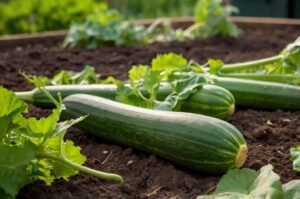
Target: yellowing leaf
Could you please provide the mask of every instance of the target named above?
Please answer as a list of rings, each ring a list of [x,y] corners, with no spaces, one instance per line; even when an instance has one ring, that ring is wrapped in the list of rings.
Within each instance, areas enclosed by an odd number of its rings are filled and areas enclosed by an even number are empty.
[[[180,55],[173,53],[167,53],[169,54],[165,54],[157,55],[158,56],[154,59],[153,59],[151,64],[152,66],[152,70],[155,71],[167,71],[180,70],[186,66],[188,62],[182,55]]]
[[[132,66],[132,67],[129,72],[129,79],[132,81],[137,81],[141,79],[146,75],[149,70],[149,66],[145,65],[141,65],[135,66],[136,65]]]
[[[218,75],[218,73],[220,69],[224,64],[221,60],[220,60],[209,59],[208,62],[209,68],[210,66],[209,71],[210,73],[216,75]]]

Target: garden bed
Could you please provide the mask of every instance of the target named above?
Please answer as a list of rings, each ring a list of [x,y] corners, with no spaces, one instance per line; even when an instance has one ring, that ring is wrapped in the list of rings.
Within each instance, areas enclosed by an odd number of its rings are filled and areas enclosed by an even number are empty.
[[[63,69],[81,70],[86,63],[95,66],[96,71],[104,76],[112,75],[118,78],[126,79],[128,70],[132,64],[148,64],[157,53],[173,52],[180,53],[203,64],[209,58],[220,58],[227,63],[241,61],[251,60],[270,56],[275,54],[287,44],[293,41],[299,35],[300,29],[296,24],[282,27],[277,25],[254,25],[243,23],[244,33],[238,39],[230,38],[217,38],[193,41],[177,42],[130,47],[113,47],[87,51],[78,49],[64,50],[58,47],[61,42],[60,38],[47,39],[47,37],[40,40],[40,43],[34,42],[14,42],[5,47],[0,47],[0,85],[15,91],[28,90],[32,88],[17,71],[23,70],[30,74],[35,74],[51,76]],[[117,145],[98,139],[73,127],[66,136],[82,147],[82,151],[88,158],[86,165],[99,170],[118,173],[125,178],[125,184],[117,184],[101,181],[96,178],[82,174],[74,176],[68,182],[61,180],[56,181],[51,187],[38,183],[26,186],[17,197],[21,199],[29,198],[143,198],[192,198],[212,191],[220,178],[220,176],[208,176],[181,168],[153,155]],[[287,182],[293,179],[300,179],[300,173],[293,171],[289,153],[290,147],[300,144],[300,112],[289,112],[280,110],[272,111],[242,109],[238,107],[237,111],[229,121],[243,133],[249,145],[249,157],[244,167],[258,169],[269,163],[273,165],[275,171],[280,175],[283,182]],[[49,111],[30,106],[32,113],[37,116],[45,116]]]

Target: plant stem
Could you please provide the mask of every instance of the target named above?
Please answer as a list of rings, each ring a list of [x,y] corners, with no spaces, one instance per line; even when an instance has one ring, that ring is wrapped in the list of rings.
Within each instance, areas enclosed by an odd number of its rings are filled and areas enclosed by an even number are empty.
[[[103,172],[92,169],[81,165],[71,161],[66,158],[57,157],[50,154],[44,153],[42,153],[38,155],[39,158],[46,159],[51,159],[74,168],[74,169],[87,174],[92,175],[99,178],[100,179],[111,181],[114,181],[119,183],[123,183],[124,181],[122,177],[116,174]]]
[[[222,73],[230,73],[251,68],[260,66],[274,63],[275,62],[279,61],[282,59],[282,55],[278,55],[271,57],[257,60],[253,61],[246,62],[242,63],[228,64],[223,65],[219,72]]]
[[[22,92],[15,92],[16,96],[20,99],[24,100],[24,101],[32,103],[33,101],[33,96],[34,92],[32,91],[24,91]]]
[[[48,92],[44,86],[41,87],[38,87],[39,90],[46,95],[49,100],[54,104],[56,104],[54,105],[58,108],[62,106],[61,105],[60,103],[62,103],[61,93],[59,91],[57,95],[58,96],[59,102]]]
[[[201,23],[194,23],[194,24],[190,26],[186,29],[183,31],[183,35],[187,36],[191,36],[192,33],[196,30],[197,30],[202,26],[204,25]]]

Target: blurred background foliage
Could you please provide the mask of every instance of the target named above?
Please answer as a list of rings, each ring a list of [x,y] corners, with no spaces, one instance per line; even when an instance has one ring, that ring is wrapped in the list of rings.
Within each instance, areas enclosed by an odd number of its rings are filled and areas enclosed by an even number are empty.
[[[48,30],[52,30],[65,29],[69,27],[72,21],[81,21],[85,20],[86,16],[91,13],[101,10],[106,10],[106,4],[97,2],[94,0],[83,0],[85,1],[77,0],[12,0],[8,2],[0,4],[0,34],[10,34],[30,32],[38,32]]]
[[[194,10],[194,22],[187,28],[177,28],[172,27],[171,22],[165,18],[155,19],[152,24],[148,26],[134,24],[134,20],[127,19],[116,9],[109,9],[105,11],[90,15],[84,23],[73,23],[64,41],[63,47],[68,48],[77,47],[91,49],[107,46],[115,46],[149,44],[154,42],[181,41],[199,38],[205,38],[219,36],[224,36],[237,37],[242,31],[233,23],[229,20],[229,16],[238,12],[236,7],[228,5],[224,5],[222,0],[198,0]]]
[[[198,0],[153,0],[149,1],[137,0],[60,0],[0,0],[0,35],[8,34],[25,33],[38,32],[43,31],[65,29],[69,29],[71,22],[81,22],[90,14],[100,11],[107,10],[107,4],[109,8],[114,8],[118,10],[126,17],[134,19],[137,18],[153,18],[167,16],[184,16],[193,15],[194,7]]]
[[[199,0],[0,0],[0,35],[22,33],[27,33],[54,30],[68,29],[72,22],[83,22],[89,14],[94,14],[98,11],[107,10],[107,7],[117,9],[125,18],[133,19],[150,18],[182,16],[193,16],[194,8]],[[240,8],[240,15],[245,16],[261,16],[284,17],[291,17],[300,18],[300,0],[223,0],[226,2],[230,2]]]
[[[193,14],[194,8],[198,0],[149,0],[151,1],[143,0],[105,0],[110,7],[118,9],[122,14],[128,17],[141,18],[153,18],[171,16],[192,16]]]

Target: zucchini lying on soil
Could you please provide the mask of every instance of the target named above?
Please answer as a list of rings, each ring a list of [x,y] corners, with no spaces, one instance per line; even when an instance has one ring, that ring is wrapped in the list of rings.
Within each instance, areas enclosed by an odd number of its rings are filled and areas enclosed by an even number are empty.
[[[236,101],[236,105],[253,108],[275,110],[275,109],[294,110],[300,110],[300,86],[295,86],[281,83],[277,83],[261,81],[233,78],[219,77],[215,77],[213,80],[214,84],[222,87],[228,90],[233,94]]]
[[[230,92],[225,89],[218,86],[212,85],[204,85],[204,86],[181,103],[181,111],[185,112],[189,112],[202,114],[222,119],[226,119],[230,117],[234,112],[235,108],[235,101],[233,96]],[[53,97],[57,96],[57,93],[60,92],[63,99],[64,98],[72,94],[88,94],[102,97],[115,100],[116,96],[117,86],[110,84],[97,84],[93,85],[91,84],[89,85],[69,85],[47,86],[45,88]],[[31,91],[20,92],[16,92],[16,95],[20,98],[26,101],[34,104],[41,107],[50,108],[54,106],[47,96],[45,96],[39,89],[35,89]],[[160,88],[158,94],[158,100],[164,100],[172,91],[171,87],[167,84],[163,84]]]
[[[223,173],[230,169],[241,167],[245,162],[247,155],[247,145],[242,135],[234,126],[224,121],[214,118],[197,114],[180,112],[175,112],[151,110],[132,106],[95,96],[83,94],[77,94],[66,97],[63,102],[67,110],[63,112],[62,119],[73,118],[88,114],[88,118],[78,124],[78,127],[87,132],[109,141],[152,153],[176,163],[182,166],[208,174],[214,174]]]
[[[297,111],[295,110],[300,110],[300,86],[286,84],[284,83],[279,83],[237,78],[227,77],[219,77],[214,75],[202,74],[197,74],[200,76],[207,79],[208,83],[222,87],[229,91],[233,94],[237,106],[259,109],[270,110],[274,110],[279,109]],[[179,79],[181,76],[180,74],[176,74]]]

